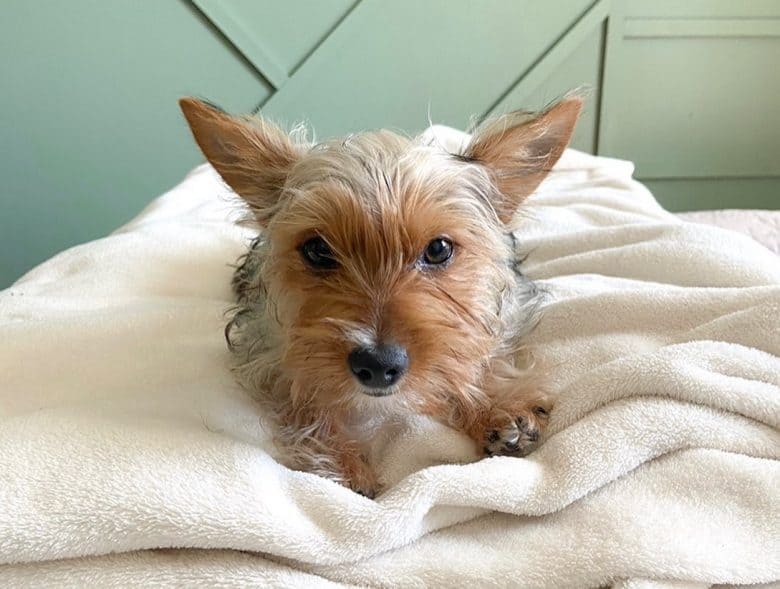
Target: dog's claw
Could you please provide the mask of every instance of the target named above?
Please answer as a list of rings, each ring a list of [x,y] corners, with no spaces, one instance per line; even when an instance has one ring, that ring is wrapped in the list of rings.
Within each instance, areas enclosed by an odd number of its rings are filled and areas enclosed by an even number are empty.
[[[353,489],[355,493],[356,493],[369,499],[375,499],[375,498],[377,494],[375,490],[373,489]]]
[[[533,408],[533,413],[538,416],[541,417],[545,418],[549,417],[549,412],[547,408],[539,406]]]

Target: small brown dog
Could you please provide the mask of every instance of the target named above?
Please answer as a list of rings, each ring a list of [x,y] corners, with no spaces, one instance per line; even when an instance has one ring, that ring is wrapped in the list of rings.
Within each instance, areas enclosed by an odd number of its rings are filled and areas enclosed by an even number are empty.
[[[202,151],[227,184],[245,201],[261,231],[233,278],[239,306],[226,331],[240,382],[259,399],[269,403],[278,419],[279,440],[291,467],[324,475],[371,497],[379,484],[365,457],[365,444],[372,428],[364,426],[386,413],[411,412],[432,416],[471,437],[485,454],[525,455],[537,440],[552,407],[527,366],[518,366],[525,354],[519,339],[535,324],[539,300],[534,285],[521,274],[511,222],[519,206],[534,191],[567,146],[582,105],[580,98],[567,98],[537,116],[523,112],[508,113],[479,128],[461,153],[449,153],[433,142],[402,137],[388,131],[365,133],[312,145],[291,136],[261,118],[233,117],[206,103],[188,97],[179,103]]]

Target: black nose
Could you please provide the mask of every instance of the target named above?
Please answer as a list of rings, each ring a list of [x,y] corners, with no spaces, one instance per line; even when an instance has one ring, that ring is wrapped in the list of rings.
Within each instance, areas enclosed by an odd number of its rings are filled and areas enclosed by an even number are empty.
[[[396,344],[381,344],[375,347],[367,348],[357,348],[351,352],[348,359],[350,368],[359,382],[366,387],[373,388],[385,388],[391,386],[397,382],[408,368],[408,356],[405,348]]]

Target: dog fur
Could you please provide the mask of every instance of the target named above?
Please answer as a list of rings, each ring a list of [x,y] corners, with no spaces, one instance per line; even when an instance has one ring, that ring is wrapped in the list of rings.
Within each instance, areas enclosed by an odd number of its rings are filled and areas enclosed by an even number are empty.
[[[268,404],[276,418],[277,439],[289,466],[326,476],[371,497],[380,486],[364,452],[371,429],[362,426],[382,414],[409,412],[429,415],[470,436],[485,454],[523,455],[533,448],[548,418],[552,405],[521,339],[536,323],[540,299],[536,286],[522,274],[512,224],[518,209],[544,178],[567,146],[583,102],[577,97],[565,99],[541,113],[513,112],[481,125],[461,153],[449,153],[434,143],[384,130],[311,144],[258,117],[234,117],[207,103],[189,97],[179,102],[199,147],[227,184],[245,201],[260,232],[233,275],[238,307],[226,329],[238,381],[260,401]],[[347,360],[354,349],[372,349],[383,342],[393,342],[408,354],[408,370],[379,397],[360,382]],[[334,268],[312,267],[301,249],[311,239],[321,240]],[[425,262],[431,242],[440,239],[451,245],[451,257],[439,265]]]

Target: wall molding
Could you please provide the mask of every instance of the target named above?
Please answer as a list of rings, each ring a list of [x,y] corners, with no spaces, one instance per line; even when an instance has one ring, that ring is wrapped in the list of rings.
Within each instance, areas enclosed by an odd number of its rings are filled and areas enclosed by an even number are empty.
[[[623,27],[623,39],[664,38],[745,38],[780,37],[780,18],[717,18],[626,18]]]

